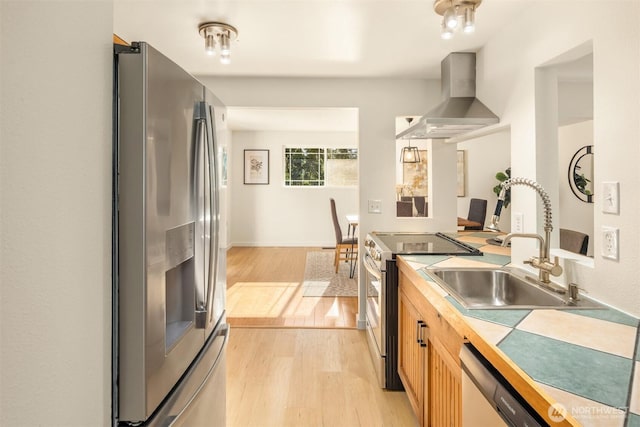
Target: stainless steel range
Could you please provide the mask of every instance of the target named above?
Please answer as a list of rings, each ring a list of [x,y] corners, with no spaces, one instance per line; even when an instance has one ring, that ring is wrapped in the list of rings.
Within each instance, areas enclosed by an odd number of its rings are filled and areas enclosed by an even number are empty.
[[[402,390],[403,387],[397,372],[398,326],[398,271],[396,265],[396,256],[413,254],[482,256],[482,251],[443,233],[389,233],[373,232],[368,234],[365,243],[365,251],[362,261],[366,271],[365,282],[367,291],[366,306],[367,332],[369,347],[377,374],[380,386],[392,390]]]

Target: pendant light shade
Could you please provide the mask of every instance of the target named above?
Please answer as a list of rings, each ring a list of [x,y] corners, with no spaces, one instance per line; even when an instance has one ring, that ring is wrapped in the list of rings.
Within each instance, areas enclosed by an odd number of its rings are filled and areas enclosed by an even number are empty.
[[[400,159],[401,163],[420,163],[420,157],[418,147],[412,147],[409,142],[409,146],[402,148],[401,153],[401,157]]]
[[[403,147],[401,151],[400,160],[401,163],[420,163],[420,157],[418,147],[412,147],[409,140],[409,143],[407,147]],[[404,119],[407,121],[408,126],[410,126],[413,120],[411,116]]]

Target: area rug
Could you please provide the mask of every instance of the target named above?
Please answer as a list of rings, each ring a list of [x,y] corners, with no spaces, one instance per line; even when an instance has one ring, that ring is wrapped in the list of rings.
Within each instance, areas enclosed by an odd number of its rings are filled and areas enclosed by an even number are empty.
[[[358,288],[357,271],[353,278],[349,278],[350,263],[340,261],[338,273],[335,272],[334,259],[335,253],[332,251],[312,251],[307,253],[303,287],[303,297],[357,297],[358,293]]]

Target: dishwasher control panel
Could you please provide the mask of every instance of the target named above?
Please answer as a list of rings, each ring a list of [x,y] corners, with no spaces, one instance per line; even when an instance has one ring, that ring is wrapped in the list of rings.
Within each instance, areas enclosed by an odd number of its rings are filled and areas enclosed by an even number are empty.
[[[464,373],[470,378],[473,384],[484,396],[493,409],[508,425],[516,427],[539,427],[548,425],[525,400],[487,360],[472,345],[467,343],[461,348],[460,359]],[[463,426],[466,424],[463,416]]]

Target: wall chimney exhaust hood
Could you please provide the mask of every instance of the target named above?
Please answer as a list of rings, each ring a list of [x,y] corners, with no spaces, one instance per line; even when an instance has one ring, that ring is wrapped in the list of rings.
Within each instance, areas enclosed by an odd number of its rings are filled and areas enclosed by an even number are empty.
[[[476,54],[471,52],[452,52],[441,63],[442,94],[444,101],[421,117],[415,124],[397,135],[395,139],[411,139],[448,138],[487,126],[499,123],[499,118],[475,97],[476,85]]]

